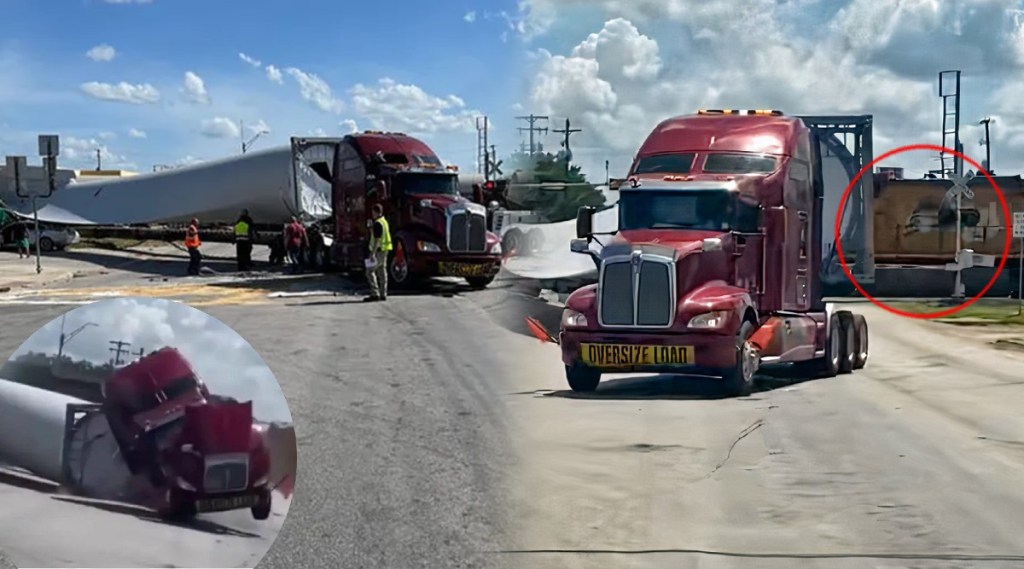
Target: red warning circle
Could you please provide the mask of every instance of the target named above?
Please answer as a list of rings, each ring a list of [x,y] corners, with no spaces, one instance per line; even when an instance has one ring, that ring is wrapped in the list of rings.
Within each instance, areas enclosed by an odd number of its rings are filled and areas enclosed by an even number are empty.
[[[917,144],[899,147],[884,153],[862,168],[852,179],[843,194],[836,215],[834,239],[840,262],[845,273],[857,290],[872,303],[889,312],[910,318],[921,319],[932,319],[948,316],[961,310],[982,298],[995,283],[1005,266],[1011,249],[1012,241],[1011,230],[1012,224],[1011,213],[1003,193],[990,174],[976,162],[962,153],[939,145]],[[868,293],[854,276],[848,265],[843,253],[840,234],[842,217],[846,203],[853,189],[865,173],[872,172],[875,165],[879,162],[899,154],[919,150],[948,153],[958,157],[970,165],[985,177],[996,192],[1003,212],[1005,241],[998,268],[986,285],[979,293],[963,303],[944,310],[930,313],[914,313],[901,310],[888,305],[878,300]]]

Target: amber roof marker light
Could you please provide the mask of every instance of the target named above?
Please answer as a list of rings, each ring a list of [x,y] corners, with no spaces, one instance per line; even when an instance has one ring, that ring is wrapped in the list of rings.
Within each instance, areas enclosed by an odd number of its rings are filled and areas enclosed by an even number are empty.
[[[777,110],[748,110],[726,109],[699,109],[697,114],[706,116],[711,115],[729,115],[752,116],[784,116],[784,112]]]

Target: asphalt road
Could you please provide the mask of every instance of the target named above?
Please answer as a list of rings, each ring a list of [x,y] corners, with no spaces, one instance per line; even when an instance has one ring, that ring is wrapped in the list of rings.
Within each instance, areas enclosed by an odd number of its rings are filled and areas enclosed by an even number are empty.
[[[578,397],[567,391],[557,346],[532,344],[517,373],[524,383],[519,396],[507,398],[519,463],[512,529],[525,545],[510,556],[539,567],[820,568],[1007,568],[1024,566],[1024,413],[1024,355],[994,350],[977,330],[906,320],[865,304],[857,305],[871,323],[871,358],[866,368],[852,375],[797,384],[770,379],[750,398],[713,400],[708,383],[663,376],[608,376],[595,393]],[[1022,334],[1000,330],[990,336]]]
[[[259,350],[278,377],[291,406],[299,442],[299,470],[295,498],[279,538],[259,567],[503,567],[576,568],[607,567],[901,569],[1007,568],[1024,566],[1024,413],[1024,355],[993,349],[978,331],[901,319],[865,305],[855,307],[869,317],[872,354],[867,368],[852,375],[796,384],[770,379],[753,397],[716,400],[705,382],[658,376],[608,377],[596,393],[583,397],[567,392],[557,348],[526,337],[521,317],[526,311],[557,324],[557,311],[540,304],[515,301],[501,288],[475,293],[448,288],[423,296],[393,296],[386,304],[363,304],[336,280],[271,286],[253,293],[223,285],[220,296],[171,276],[163,292],[205,301],[200,307],[234,327]],[[68,307],[24,302],[76,302],[89,297],[91,284],[135,286],[142,277],[111,274],[75,280],[75,291],[0,303],[0,349],[13,350],[20,340]],[[293,292],[333,289],[337,295],[267,297],[266,291]]]
[[[385,304],[362,304],[359,295],[339,279],[299,280],[252,288],[234,284],[210,287],[211,279],[151,278],[146,273],[164,268],[140,263],[119,266],[111,261],[108,273],[80,278],[61,288],[0,296],[0,353],[10,353],[37,328],[79,303],[116,293],[153,294],[190,301],[235,329],[257,349],[278,377],[294,417],[299,446],[296,494],[277,542],[258,567],[507,567],[506,561],[485,552],[503,545],[505,504],[502,500],[502,478],[512,463],[500,406],[502,370],[511,360],[493,352],[506,332],[488,321],[484,306],[500,297],[500,290],[473,293],[447,284],[424,296],[394,296]],[[121,516],[117,532],[103,532],[110,538],[82,541],[74,531],[62,547],[52,547],[53,534],[40,531],[66,504],[23,510],[17,540],[7,544],[9,518],[0,517],[0,544],[17,564],[80,567],[89,559],[103,566],[224,566],[228,552],[205,549],[209,535],[97,510],[69,523],[84,529],[99,527],[111,515]],[[114,553],[124,536],[150,549],[150,558],[129,560]],[[266,298],[273,291],[315,295]],[[198,543],[191,553],[185,544]]]

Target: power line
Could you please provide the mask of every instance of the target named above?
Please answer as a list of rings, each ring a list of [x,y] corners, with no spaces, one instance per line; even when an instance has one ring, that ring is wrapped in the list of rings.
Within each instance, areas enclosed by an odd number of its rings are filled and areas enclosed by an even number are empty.
[[[108,349],[116,355],[112,359],[112,365],[121,365],[123,362],[121,358],[121,353],[129,353],[126,347],[132,345],[128,342],[123,341],[117,340],[119,341],[109,341],[109,343],[115,346]]]
[[[535,143],[535,133],[547,134],[549,128],[545,127],[536,127],[535,124],[542,120],[546,121],[550,118],[547,116],[538,116],[532,114],[528,116],[519,116],[515,118],[518,120],[524,120],[528,122],[529,127],[518,127],[519,133],[529,132],[529,145],[528,150],[521,144],[521,149],[532,155],[540,149]]]

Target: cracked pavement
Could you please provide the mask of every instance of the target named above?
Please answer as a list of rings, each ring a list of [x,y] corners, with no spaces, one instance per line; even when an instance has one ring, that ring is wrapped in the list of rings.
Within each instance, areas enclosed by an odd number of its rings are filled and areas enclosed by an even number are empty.
[[[1024,352],[996,350],[972,330],[899,318],[863,302],[851,307],[868,316],[872,353],[866,369],[838,378],[797,383],[767,378],[753,396],[735,399],[711,399],[709,383],[668,376],[609,375],[594,394],[568,393],[557,346],[526,338],[518,345],[518,386],[505,397],[520,464],[512,483],[512,513],[519,545],[501,555],[539,567],[584,569],[597,567],[735,569],[875,568],[894,569],[1015,568],[1024,566],[1024,488],[1019,483],[1024,477],[1024,388]]]

